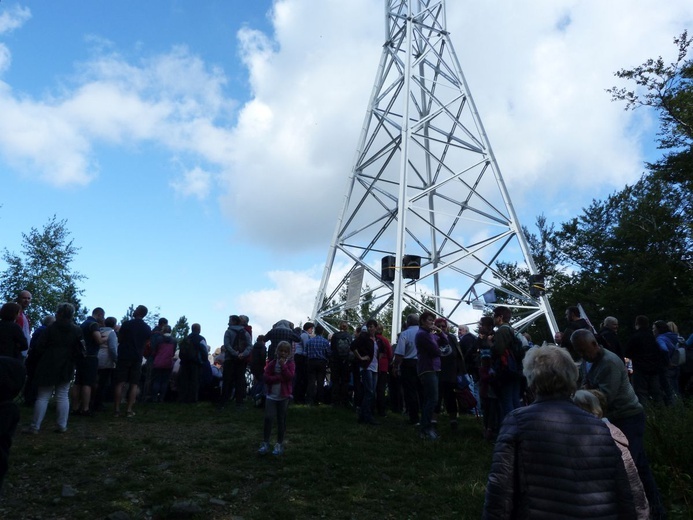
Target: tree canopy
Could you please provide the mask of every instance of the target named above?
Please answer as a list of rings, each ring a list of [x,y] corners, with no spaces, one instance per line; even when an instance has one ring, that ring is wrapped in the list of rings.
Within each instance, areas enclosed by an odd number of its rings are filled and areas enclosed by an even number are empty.
[[[41,230],[32,227],[29,233],[22,233],[22,250],[20,254],[4,249],[2,257],[8,266],[0,274],[0,291],[5,301],[14,301],[21,290],[28,290],[32,295],[32,302],[26,313],[33,324],[38,325],[44,316],[54,313],[59,303],[68,302],[75,306],[77,317],[83,318],[87,311],[81,308],[80,297],[83,292],[77,284],[86,278],[71,268],[71,264],[79,250],[70,238],[66,220],[60,220],[54,215]]]
[[[626,331],[631,328],[637,315],[644,314],[650,318],[675,321],[691,332],[693,295],[693,218],[691,194],[693,190],[693,60],[689,56],[692,39],[685,32],[673,40],[678,50],[676,60],[669,64],[660,56],[631,69],[623,69],[615,73],[616,77],[636,83],[634,89],[612,87],[608,91],[614,101],[625,102],[625,109],[650,108],[659,115],[658,146],[664,151],[661,160],[645,164],[646,170],[638,182],[627,186],[603,200],[595,200],[578,216],[563,223],[556,229],[546,229],[544,220],[539,222],[540,238],[528,235],[533,254],[541,268],[547,270],[550,302],[557,313],[569,305],[582,304],[596,326],[606,316],[613,315],[621,321]]]

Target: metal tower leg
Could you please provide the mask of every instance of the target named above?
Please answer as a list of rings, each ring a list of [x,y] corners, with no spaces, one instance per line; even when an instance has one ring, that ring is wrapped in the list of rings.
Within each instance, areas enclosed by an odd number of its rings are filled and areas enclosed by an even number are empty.
[[[401,330],[401,314],[406,305],[430,308],[456,324],[462,323],[464,311],[478,306],[482,295],[492,290],[521,315],[522,323],[545,315],[552,333],[558,329],[546,297],[533,298],[528,289],[504,278],[497,268],[498,262],[520,262],[536,275],[536,268],[499,168],[446,29],[444,0],[386,0],[386,40],[340,213],[316,299],[313,318],[330,328],[330,318],[343,319],[348,308],[354,308],[367,291],[376,309],[392,304],[392,337]],[[422,258],[418,277],[411,274],[402,263],[406,255]],[[394,276],[382,276],[381,260],[385,256],[395,257]],[[433,297],[434,306],[425,305]]]

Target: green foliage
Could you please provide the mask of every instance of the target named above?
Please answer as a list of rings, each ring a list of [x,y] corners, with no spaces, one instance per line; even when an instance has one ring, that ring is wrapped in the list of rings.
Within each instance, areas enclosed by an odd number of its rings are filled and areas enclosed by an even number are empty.
[[[673,41],[677,46],[677,59],[666,65],[662,57],[647,60],[643,65],[616,73],[617,77],[635,82],[637,90],[615,87],[608,90],[614,100],[626,101],[626,109],[648,107],[656,111],[660,118],[659,147],[670,151],[659,162],[647,165],[649,170],[635,183],[601,201],[596,200],[577,217],[566,222],[549,238],[558,253],[558,263],[574,270],[562,287],[552,287],[551,302],[555,310],[580,301],[595,324],[608,315],[616,316],[624,326],[621,331],[628,331],[637,315],[644,314],[653,319],[664,319],[690,326],[693,300],[693,204],[690,195],[693,184],[692,168],[693,122],[693,60],[686,59],[693,41],[685,32]]]
[[[643,65],[615,73],[619,78],[634,82],[638,89],[614,88],[608,90],[614,100],[625,101],[627,109],[647,107],[656,111],[660,118],[659,145],[668,151],[660,161],[647,165],[648,170],[639,181],[612,194],[605,200],[595,200],[579,215],[555,228],[538,219],[538,237],[525,231],[538,270],[546,275],[547,292],[553,309],[559,317],[567,306],[581,303],[595,326],[606,316],[616,316],[622,325],[620,330],[624,337],[631,332],[635,317],[641,313],[651,318],[676,321],[684,331],[690,331],[693,323],[693,199],[690,195],[693,190],[693,61],[687,58],[693,40],[685,32],[674,40],[678,50],[676,60],[669,65],[661,58],[647,60]],[[529,272],[511,264],[498,267],[514,284],[526,283]]]
[[[190,332],[190,327],[187,319],[185,316],[181,316],[176,323],[172,328],[172,336],[178,340],[180,340],[188,336]]]
[[[44,316],[54,313],[59,303],[68,302],[75,306],[77,319],[85,319],[88,310],[81,307],[80,298],[83,292],[77,284],[86,278],[79,273],[72,270],[70,266],[79,250],[70,239],[66,220],[58,220],[54,215],[41,230],[32,227],[28,234],[22,233],[22,255],[4,249],[3,258],[8,267],[0,273],[0,292],[5,301],[14,301],[21,290],[28,290],[32,295],[32,301],[27,313],[32,324],[39,324]]]
[[[685,441],[693,430],[693,410],[690,406],[691,402],[687,400],[685,408],[683,403],[672,407],[653,407],[648,410],[646,446],[655,478],[662,493],[667,499],[670,518],[689,518],[693,508],[693,448],[690,443]]]
[[[639,88],[639,91],[614,87],[606,91],[612,94],[613,100],[626,102],[626,110],[641,107],[654,108],[660,115],[660,147],[666,149],[689,147],[693,138],[693,59],[686,60],[693,38],[689,38],[686,30],[673,41],[677,47],[677,59],[668,65],[660,55],[657,59],[649,59],[641,65],[631,69],[622,69],[615,74],[619,78],[634,81]]]
[[[160,318],[160,310],[158,306],[154,311],[148,309],[147,315],[144,320],[152,329],[157,326]],[[136,306],[132,304],[128,308],[125,315],[121,319],[121,324],[128,320],[133,319]]]

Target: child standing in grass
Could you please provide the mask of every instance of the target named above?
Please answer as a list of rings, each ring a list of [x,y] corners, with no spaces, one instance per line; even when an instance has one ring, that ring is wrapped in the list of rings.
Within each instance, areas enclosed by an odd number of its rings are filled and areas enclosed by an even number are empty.
[[[295,372],[295,365],[293,359],[290,359],[291,351],[291,343],[282,340],[277,347],[275,359],[269,361],[265,367],[264,378],[266,392],[265,413],[264,420],[263,441],[258,451],[261,456],[270,452],[270,438],[274,421],[277,421],[277,441],[271,454],[277,456],[282,455],[284,451],[284,438],[286,427],[286,417],[289,401],[292,397],[292,383]]]

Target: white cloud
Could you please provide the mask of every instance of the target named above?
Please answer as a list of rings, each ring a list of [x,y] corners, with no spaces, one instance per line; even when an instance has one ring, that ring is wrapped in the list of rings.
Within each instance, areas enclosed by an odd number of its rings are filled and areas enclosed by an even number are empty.
[[[206,161],[221,165],[229,163],[230,131],[216,121],[228,120],[235,102],[226,98],[224,91],[226,80],[221,70],[208,67],[184,47],[176,47],[169,53],[146,59],[134,66],[116,54],[108,54],[81,65],[72,80],[72,84],[43,100],[32,99],[6,88],[0,90],[0,153],[7,161],[28,174],[32,173],[55,186],[82,185],[89,183],[100,170],[93,152],[95,145],[135,145],[146,142],[159,144],[170,150],[172,154],[189,158],[195,162]],[[198,182],[195,196],[203,195]],[[0,47],[0,66],[3,61]]]
[[[20,27],[31,18],[31,12],[29,8],[17,5],[13,5],[0,12],[0,35],[10,32]]]
[[[251,99],[241,107],[228,97],[226,72],[210,66],[184,46],[173,47],[170,52],[129,61],[114,51],[114,44],[94,35],[90,40],[94,58],[78,65],[71,82],[47,99],[32,99],[7,87],[0,89],[0,153],[8,162],[55,185],[86,184],[100,172],[94,149],[97,144],[116,146],[152,143],[172,153],[188,173],[170,181],[178,192],[201,198],[211,193],[209,171],[220,171],[218,201],[247,239],[280,248],[292,245],[300,232],[304,248],[325,244],[330,239],[354,156],[384,39],[383,7],[381,0],[324,1],[276,0],[272,13],[272,35],[245,27],[238,34],[240,56],[248,71]],[[673,56],[672,38],[693,20],[693,5],[687,0],[673,0],[664,7],[653,0],[615,0],[607,5],[597,1],[541,0],[529,6],[505,0],[467,4],[447,2],[447,20],[453,43],[515,204],[520,213],[549,211],[576,214],[586,198],[598,197],[636,179],[643,168],[643,138],[651,139],[650,121],[642,114],[626,112],[603,91],[615,83],[613,72],[659,54]],[[31,16],[28,8],[6,9],[0,17],[0,33],[18,28]],[[0,70],[9,66],[10,51],[0,46]],[[260,199],[263,211],[255,211]]]
[[[0,74],[6,71],[10,67],[11,61],[11,54],[9,50],[6,45],[0,43]]]
[[[192,169],[183,173],[183,176],[171,182],[171,185],[175,192],[183,196],[192,196],[200,200],[206,199],[211,190],[212,178],[212,174],[198,167]]]
[[[524,213],[552,212],[554,205],[547,202],[558,198],[555,208],[572,215],[579,211],[584,200],[599,197],[637,179],[643,169],[643,134],[652,139],[643,114],[627,112],[604,91],[615,83],[614,71],[637,64],[658,53],[673,53],[672,39],[693,19],[693,4],[681,0],[668,3],[666,8],[653,1],[615,1],[606,6],[599,2],[545,1],[528,5],[499,1],[470,4],[448,3],[447,12],[452,39],[516,206]],[[323,243],[330,238],[353,158],[384,37],[381,2],[370,0],[348,3],[283,0],[275,4],[272,36],[246,30],[239,35],[254,97],[243,108],[233,135],[235,154],[224,184],[230,195],[221,199],[231,217],[242,224],[248,235],[286,246],[300,230],[312,227],[314,243]],[[258,184],[267,188],[263,194],[268,208],[260,217],[249,210],[254,201],[250,194]],[[285,207],[293,199],[311,211],[297,210],[287,215]],[[239,173],[249,173],[254,183]]]
[[[251,317],[254,330],[267,332],[279,319],[286,319],[293,322],[297,326],[307,321],[312,313],[319,282],[319,271],[317,267],[303,271],[294,271],[278,270],[266,273],[274,288],[253,291],[240,295],[238,299],[239,308],[243,309],[243,313]]]

